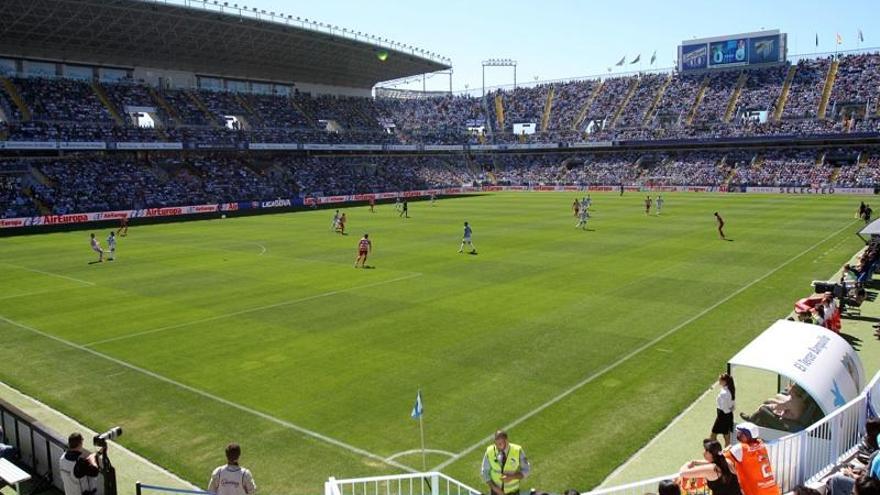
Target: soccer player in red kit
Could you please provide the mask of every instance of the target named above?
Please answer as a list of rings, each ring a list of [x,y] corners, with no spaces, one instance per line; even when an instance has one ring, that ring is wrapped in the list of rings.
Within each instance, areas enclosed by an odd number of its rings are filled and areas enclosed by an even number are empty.
[[[129,220],[127,215],[121,219],[120,222],[120,226],[116,233],[116,235],[126,236],[127,234],[128,226],[128,222]]]
[[[652,205],[652,200],[650,196],[646,196],[645,203],[645,214],[648,215],[650,214],[650,210]]]
[[[355,262],[354,267],[357,268],[359,262],[362,268],[365,267],[365,263],[367,259],[367,255],[371,253],[371,248],[372,244],[368,237],[368,234],[365,233],[363,237],[359,240],[358,247],[358,255]]]
[[[725,233],[724,235],[723,228],[725,224],[724,221],[717,211],[713,214],[716,218],[717,223],[718,227],[717,228],[719,233],[722,240],[726,240]]]

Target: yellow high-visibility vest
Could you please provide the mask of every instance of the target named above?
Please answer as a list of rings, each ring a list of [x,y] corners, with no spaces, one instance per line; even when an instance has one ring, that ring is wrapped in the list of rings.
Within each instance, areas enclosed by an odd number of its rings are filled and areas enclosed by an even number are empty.
[[[488,460],[490,468],[490,480],[497,486],[501,487],[506,494],[518,493],[520,489],[520,480],[515,480],[505,483],[502,480],[502,476],[520,472],[521,465],[520,462],[522,447],[516,444],[509,443],[507,456],[502,467],[499,457],[501,453],[494,444],[490,445],[486,451],[486,456]]]

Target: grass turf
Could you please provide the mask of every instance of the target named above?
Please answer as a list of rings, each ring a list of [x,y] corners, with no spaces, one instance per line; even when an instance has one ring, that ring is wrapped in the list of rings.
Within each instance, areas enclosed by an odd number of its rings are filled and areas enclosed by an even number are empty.
[[[331,210],[138,227],[120,241],[118,261],[93,266],[85,231],[0,239],[0,379],[99,430],[121,423],[126,428],[122,443],[200,485],[205,483],[212,467],[221,463],[224,443],[238,441],[263,493],[318,493],[325,478],[393,473],[399,470],[380,459],[419,447],[418,422],[408,418],[417,387],[423,387],[427,447],[460,455],[428,454],[428,468],[443,464],[446,473],[479,488],[478,461],[493,429],[511,426],[511,441],[524,444],[535,472],[526,485],[552,491],[594,486],[706,389],[728,358],[809,290],[808,282],[832,273],[861,246],[853,216],[858,198],[749,195],[669,194],[662,217],[644,216],[641,195],[595,194],[591,231],[576,231],[569,207],[574,195],[510,193],[410,204],[411,219],[400,219],[390,206],[348,209],[350,236],[329,232]],[[375,243],[369,271],[352,269],[358,237],[367,230]],[[457,254],[464,219],[472,222],[478,255]],[[717,239],[712,211],[723,214],[732,243]],[[420,470],[421,455],[408,453],[395,460]],[[331,441],[304,434],[300,427],[327,436]]]

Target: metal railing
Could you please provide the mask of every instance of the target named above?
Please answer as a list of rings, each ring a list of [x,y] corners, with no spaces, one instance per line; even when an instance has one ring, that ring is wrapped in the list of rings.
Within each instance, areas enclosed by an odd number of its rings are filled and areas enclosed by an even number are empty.
[[[338,480],[332,477],[325,483],[324,495],[480,495],[480,491],[451,478],[441,472],[427,472],[396,475],[358,478]]]

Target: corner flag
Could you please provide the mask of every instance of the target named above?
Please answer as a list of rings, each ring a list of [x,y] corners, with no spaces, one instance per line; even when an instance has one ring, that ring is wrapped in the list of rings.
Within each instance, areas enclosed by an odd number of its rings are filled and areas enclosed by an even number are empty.
[[[411,417],[414,419],[418,419],[422,416],[423,412],[423,406],[421,394],[420,389],[417,394],[417,398],[415,403],[411,412]]]

